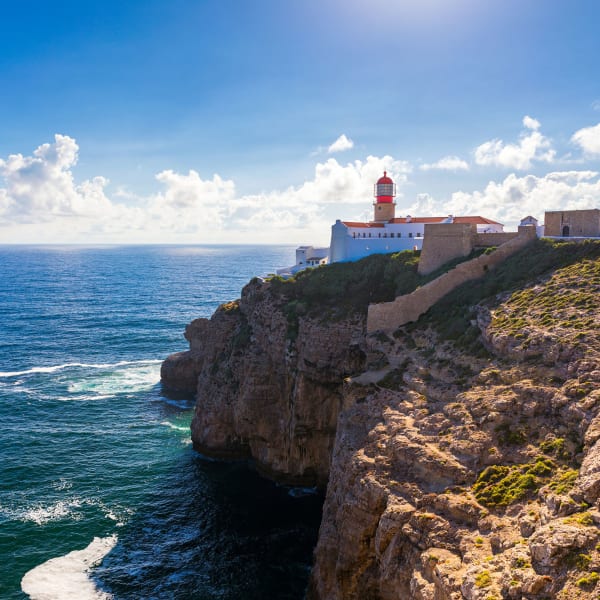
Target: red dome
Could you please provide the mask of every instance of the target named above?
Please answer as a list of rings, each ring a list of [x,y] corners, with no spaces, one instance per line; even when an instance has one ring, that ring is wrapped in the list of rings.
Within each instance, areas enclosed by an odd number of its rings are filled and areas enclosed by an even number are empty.
[[[384,171],[384,175],[377,181],[377,184],[393,184],[393,180],[387,176],[387,173],[388,172]]]
[[[374,187],[374,195],[378,204],[385,203],[393,203],[396,192],[395,185],[392,179],[387,176],[387,172],[385,170],[383,176],[377,182]]]

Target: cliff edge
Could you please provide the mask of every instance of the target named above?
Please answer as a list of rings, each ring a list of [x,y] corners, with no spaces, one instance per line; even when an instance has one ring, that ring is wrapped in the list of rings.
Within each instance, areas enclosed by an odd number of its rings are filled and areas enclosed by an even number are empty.
[[[423,284],[408,253],[344,266],[349,271],[318,269],[291,282],[255,280],[245,287],[240,301],[221,306],[210,320],[200,319],[187,326],[190,351],[169,357],[162,367],[164,384],[181,388],[197,382],[197,405],[191,433],[198,450],[216,456],[252,456],[260,469],[285,482],[328,486],[308,597],[312,599],[363,599],[468,600],[597,598],[600,587],[600,441],[600,243],[564,244],[539,241],[478,281],[453,291],[418,321],[388,333],[365,334],[365,309],[371,301],[388,301]]]

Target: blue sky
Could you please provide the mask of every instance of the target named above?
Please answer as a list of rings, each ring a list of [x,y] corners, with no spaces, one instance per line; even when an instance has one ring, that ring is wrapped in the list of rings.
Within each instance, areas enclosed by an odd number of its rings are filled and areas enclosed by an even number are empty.
[[[10,3],[3,7],[0,27],[0,242],[327,242],[331,220],[369,218],[372,186],[379,172],[387,167],[399,184],[398,214],[483,214],[512,226],[528,212],[542,219],[544,208],[600,207],[600,67],[600,6],[596,1],[530,0],[287,0],[107,1],[100,3],[70,1]]]

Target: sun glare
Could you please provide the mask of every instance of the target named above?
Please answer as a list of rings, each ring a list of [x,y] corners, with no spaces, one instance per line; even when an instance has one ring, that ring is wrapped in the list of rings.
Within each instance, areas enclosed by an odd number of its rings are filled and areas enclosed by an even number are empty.
[[[389,28],[399,30],[417,28],[427,29],[448,26],[467,25],[473,22],[485,9],[485,3],[469,0],[371,0],[367,3],[362,0],[346,0],[342,3],[336,0],[336,8],[348,18],[370,26],[378,26],[385,30]]]

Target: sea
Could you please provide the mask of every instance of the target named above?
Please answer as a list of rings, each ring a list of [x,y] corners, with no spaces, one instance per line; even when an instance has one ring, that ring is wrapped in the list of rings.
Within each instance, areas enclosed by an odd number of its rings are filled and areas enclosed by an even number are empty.
[[[294,262],[294,249],[289,246],[0,246],[0,598],[42,600],[140,599],[259,600],[304,598],[323,502],[313,490],[291,489],[261,478],[247,461],[226,462],[207,459],[192,449],[189,427],[193,411],[194,397],[170,393],[160,385],[160,363],[168,354],[188,348],[183,334],[186,324],[196,317],[209,317],[220,303],[239,297],[242,286],[254,276],[263,276]]]

